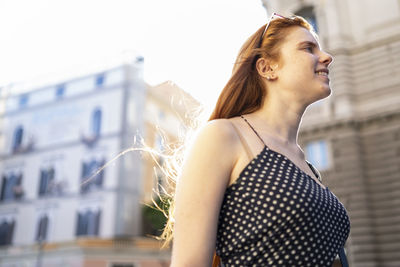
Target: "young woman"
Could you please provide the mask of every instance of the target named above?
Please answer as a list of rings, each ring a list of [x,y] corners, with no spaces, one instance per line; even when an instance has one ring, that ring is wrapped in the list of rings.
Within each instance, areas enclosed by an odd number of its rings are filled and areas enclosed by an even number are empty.
[[[309,105],[330,95],[328,68],[333,58],[321,49],[317,38],[310,25],[301,17],[286,18],[274,15],[268,24],[262,27],[246,41],[239,54],[232,76],[223,90],[208,123],[199,132],[185,159],[176,184],[174,218],[169,220],[174,222],[173,235],[172,266],[211,267],[214,251],[219,256],[224,266],[331,266],[339,251],[344,245],[349,233],[350,225],[346,210],[336,197],[321,181],[318,173],[305,158],[304,153],[297,143],[298,131],[303,114]]]

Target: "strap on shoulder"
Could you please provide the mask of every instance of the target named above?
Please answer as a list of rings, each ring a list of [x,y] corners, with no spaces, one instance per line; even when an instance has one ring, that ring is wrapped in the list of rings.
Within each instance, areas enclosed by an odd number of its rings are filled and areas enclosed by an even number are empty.
[[[240,140],[250,160],[252,160],[254,157],[248,144],[239,130],[236,125],[232,122],[231,123]]]
[[[307,163],[312,171],[316,176],[321,183],[322,181],[322,180],[321,176],[319,172],[310,162],[306,160]]]
[[[254,128],[247,120],[243,115],[240,115],[240,116],[248,125],[253,131],[256,135],[261,141],[264,145],[265,147],[266,145],[264,141],[260,136],[256,130]]]

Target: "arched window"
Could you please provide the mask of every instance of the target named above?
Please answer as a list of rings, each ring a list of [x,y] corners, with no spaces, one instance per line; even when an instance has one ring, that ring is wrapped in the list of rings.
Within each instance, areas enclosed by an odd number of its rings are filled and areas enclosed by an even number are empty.
[[[61,85],[58,85],[55,92],[56,98],[58,100],[64,97],[65,93],[65,85],[63,84],[59,84]]]
[[[295,14],[303,17],[311,24],[316,32],[318,32],[318,27],[314,11],[314,7],[312,6],[305,6],[296,12]]]
[[[22,126],[19,126],[15,129],[14,134],[13,141],[13,145],[12,147],[13,151],[19,150],[17,149],[20,148],[22,144],[23,136],[23,130]]]
[[[92,134],[95,136],[99,136],[100,134],[101,128],[102,112],[100,108],[97,108],[93,111],[92,116]]]
[[[28,94],[24,94],[20,96],[19,99],[19,107],[21,108],[25,108],[27,105],[29,100],[29,96]]]
[[[105,75],[104,74],[100,74],[96,77],[96,81],[95,82],[97,87],[102,87],[104,84],[105,79]]]

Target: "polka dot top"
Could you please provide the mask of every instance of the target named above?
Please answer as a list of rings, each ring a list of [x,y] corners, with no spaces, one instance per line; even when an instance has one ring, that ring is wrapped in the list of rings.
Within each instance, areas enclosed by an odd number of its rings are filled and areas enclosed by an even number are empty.
[[[304,172],[285,156],[269,148],[264,144],[263,150],[244,168],[236,181],[228,187],[225,193],[220,212],[217,232],[216,253],[220,258],[224,267],[235,266],[331,266],[340,249],[344,246],[350,230],[350,222],[346,211],[343,205],[329,189],[321,187],[317,182]],[[319,175],[311,164],[307,162],[314,173],[320,179]]]

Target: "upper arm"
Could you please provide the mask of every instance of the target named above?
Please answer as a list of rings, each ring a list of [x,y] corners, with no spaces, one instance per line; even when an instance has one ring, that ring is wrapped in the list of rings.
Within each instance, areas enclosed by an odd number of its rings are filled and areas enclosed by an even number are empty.
[[[176,188],[175,199],[175,218],[172,260],[172,266],[211,266],[212,254],[215,249],[215,245],[218,217],[225,190],[229,182],[230,175],[237,156],[237,136],[228,120],[215,120],[207,124],[199,133],[187,155],[183,165],[181,174],[178,179]]]

